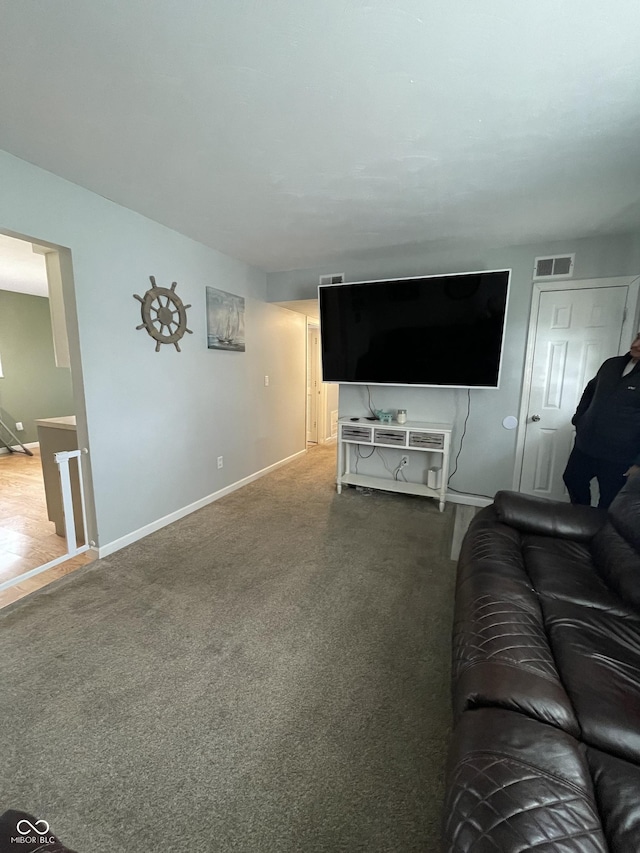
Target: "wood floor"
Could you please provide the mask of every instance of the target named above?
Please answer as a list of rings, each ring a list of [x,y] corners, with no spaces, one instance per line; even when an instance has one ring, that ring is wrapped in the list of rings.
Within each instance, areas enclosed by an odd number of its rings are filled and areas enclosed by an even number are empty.
[[[56,535],[53,523],[48,520],[41,466],[38,448],[33,447],[33,457],[18,452],[0,456],[0,583],[66,554],[66,544],[65,539]],[[0,608],[11,603],[84,565],[96,557],[90,550],[0,593]]]

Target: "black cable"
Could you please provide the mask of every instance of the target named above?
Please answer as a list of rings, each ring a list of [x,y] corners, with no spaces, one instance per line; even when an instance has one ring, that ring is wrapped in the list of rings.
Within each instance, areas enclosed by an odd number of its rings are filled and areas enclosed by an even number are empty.
[[[462,451],[463,443],[465,437],[470,411],[470,389],[468,389],[468,406],[467,413],[464,424],[463,431],[460,442],[460,446],[454,462],[454,470],[449,476],[447,482],[447,489],[454,492],[467,495],[486,498],[493,501],[493,496],[477,493],[471,493],[467,491],[462,491],[450,486],[450,482],[457,470],[458,464],[458,460]]]
[[[468,401],[467,412],[464,423],[462,435],[460,441],[460,445],[454,461],[454,469],[447,479],[447,488],[457,471],[459,458],[462,451],[464,439],[465,438],[470,412],[470,389],[467,389],[468,397]],[[457,491],[454,488],[453,491]]]
[[[360,449],[360,445],[356,444],[355,447],[355,471],[354,473],[358,474],[358,459],[366,459],[370,458],[373,454],[377,448],[372,448],[371,452],[366,456],[363,455]]]
[[[447,490],[452,491],[457,493],[466,495],[479,497],[486,498],[492,501],[494,500],[494,497],[488,495],[476,493],[471,493],[467,491],[462,491],[454,488],[447,485]]]
[[[382,452],[381,448],[377,447],[375,449],[380,457],[383,463],[384,468],[393,476],[394,475],[394,471],[393,470],[389,468]]]
[[[398,482],[401,475],[404,482],[408,482],[404,473],[405,464],[401,461],[395,469],[394,472],[394,479]]]
[[[372,400],[370,388],[367,384],[368,400],[369,400],[368,405],[368,406],[370,413],[374,420],[377,420],[377,416],[375,412],[372,407]]]

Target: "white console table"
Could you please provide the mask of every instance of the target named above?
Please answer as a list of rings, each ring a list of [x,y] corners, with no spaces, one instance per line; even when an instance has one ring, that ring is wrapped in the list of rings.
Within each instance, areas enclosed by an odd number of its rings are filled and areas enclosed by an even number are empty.
[[[343,485],[350,485],[434,498],[438,500],[440,512],[444,510],[448,475],[452,426],[448,424],[417,422],[408,421],[404,424],[373,422],[363,418],[354,421],[348,418],[339,419],[337,475],[337,493],[341,493]],[[360,445],[404,451],[398,455],[394,468],[399,465],[401,457],[407,452],[428,453],[435,454],[438,458],[440,470],[439,482],[436,486],[426,483],[408,482],[402,479],[371,476],[366,474],[352,473],[350,469],[350,445]]]

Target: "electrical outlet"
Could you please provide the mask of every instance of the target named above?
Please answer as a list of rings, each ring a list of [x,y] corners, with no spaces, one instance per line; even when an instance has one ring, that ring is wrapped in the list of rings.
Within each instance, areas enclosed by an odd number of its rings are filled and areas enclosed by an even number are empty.
[[[264,375],[264,385],[265,387],[269,386],[269,377],[268,375]]]
[[[16,430],[19,431],[23,431],[24,429],[23,423],[21,422],[16,422]]]
[[[409,456],[404,454],[401,458],[401,466],[404,467],[408,466],[409,462]]]
[[[217,456],[217,468],[219,469],[223,468],[223,456],[219,456],[218,458]]]

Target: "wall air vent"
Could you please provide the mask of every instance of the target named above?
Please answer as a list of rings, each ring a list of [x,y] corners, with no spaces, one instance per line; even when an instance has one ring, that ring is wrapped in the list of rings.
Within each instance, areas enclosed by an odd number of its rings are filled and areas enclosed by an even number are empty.
[[[344,273],[337,274],[330,274],[320,275],[319,280],[320,285],[329,285],[334,284],[343,283],[345,279]]]
[[[569,255],[542,257],[535,258],[534,271],[533,276],[534,280],[542,280],[572,278],[575,259],[575,254]]]

